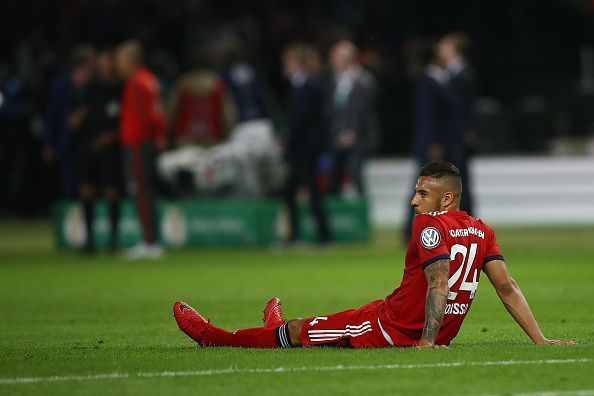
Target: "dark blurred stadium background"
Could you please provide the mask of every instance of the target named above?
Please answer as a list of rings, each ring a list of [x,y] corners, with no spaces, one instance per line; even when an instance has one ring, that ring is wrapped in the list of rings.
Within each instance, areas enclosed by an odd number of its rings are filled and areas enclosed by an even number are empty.
[[[382,134],[373,156],[384,158],[409,157],[413,125],[412,92],[419,69],[419,48],[422,43],[452,31],[465,31],[472,40],[471,61],[478,77],[477,130],[480,137],[480,155],[551,155],[555,154],[594,155],[594,2],[590,0],[544,1],[530,0],[508,1],[369,0],[289,1],[262,0],[246,1],[219,0],[145,1],[87,0],[57,1],[35,0],[2,0],[0,8],[0,217],[45,215],[57,194],[54,174],[41,161],[41,136],[50,83],[55,75],[66,67],[70,51],[78,44],[87,43],[97,46],[113,45],[130,38],[139,38],[146,45],[148,65],[161,80],[165,95],[178,75],[186,69],[188,52],[197,46],[208,46],[230,37],[239,37],[250,58],[268,79],[273,94],[282,102],[290,86],[283,77],[280,62],[281,51],[289,43],[297,40],[312,43],[325,55],[331,44],[342,38],[352,39],[361,49],[363,63],[377,79],[379,90],[377,108]]]

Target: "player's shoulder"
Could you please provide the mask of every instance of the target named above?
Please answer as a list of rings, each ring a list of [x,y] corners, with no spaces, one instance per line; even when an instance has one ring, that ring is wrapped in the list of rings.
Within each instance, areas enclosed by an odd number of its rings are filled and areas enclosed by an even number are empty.
[[[414,224],[420,227],[431,225],[440,226],[446,229],[452,228],[457,228],[464,224],[470,224],[477,228],[492,231],[489,225],[479,218],[475,218],[464,211],[459,211],[438,211],[425,213],[417,215],[414,220]]]
[[[477,219],[477,220],[487,236],[488,236],[488,240],[493,241],[495,237],[495,233],[494,231],[489,224],[484,221],[480,219]]]
[[[476,218],[469,215],[467,216],[472,219],[475,224],[475,227],[478,228],[482,229],[484,231],[489,233],[493,233],[492,229],[488,223],[482,219],[477,217]]]
[[[416,215],[413,224],[412,236],[411,241],[419,241],[424,248],[431,250],[439,246],[442,241],[445,241],[447,234],[447,228],[446,224],[441,217],[446,213],[443,212],[430,212]]]
[[[468,235],[470,234],[479,236],[483,240],[491,241],[494,234],[493,230],[489,224],[480,218],[471,216],[465,212],[458,212],[457,218],[462,218],[464,226],[460,229],[454,231],[450,230],[450,234],[453,236],[459,236],[458,234],[464,235]],[[451,224],[459,226],[461,223],[456,223],[454,219]]]

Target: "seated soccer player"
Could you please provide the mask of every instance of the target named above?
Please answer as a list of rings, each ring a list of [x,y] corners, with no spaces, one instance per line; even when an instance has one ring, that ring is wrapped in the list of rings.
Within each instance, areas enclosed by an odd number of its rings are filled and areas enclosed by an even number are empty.
[[[360,308],[327,315],[314,316],[304,319],[293,319],[286,322],[282,319],[282,307],[279,298],[274,298],[265,306],[263,327],[228,332],[213,325],[184,302],[174,304],[174,316],[181,330],[202,346],[226,346],[264,348],[310,346],[378,347],[399,346],[418,346],[424,348],[447,346],[457,334],[470,308],[478,287],[481,272],[485,272],[505,307],[535,344],[570,344],[574,341],[547,339],[541,331],[521,290],[508,273],[504,259],[492,229],[486,223],[458,210],[462,188],[460,174],[456,167],[446,162],[431,162],[421,170],[416,186],[416,191],[411,203],[416,214],[412,237],[406,254],[404,274],[400,287],[383,300],[374,301]]]

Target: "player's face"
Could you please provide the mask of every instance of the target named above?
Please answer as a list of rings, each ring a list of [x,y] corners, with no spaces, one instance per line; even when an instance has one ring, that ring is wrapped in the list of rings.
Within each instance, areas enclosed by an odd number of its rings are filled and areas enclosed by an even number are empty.
[[[439,43],[437,48],[438,56],[441,60],[443,62],[447,65],[450,61],[456,57],[456,51],[455,46],[453,41],[446,37],[446,38],[441,39]]]
[[[291,79],[293,75],[300,71],[300,66],[298,58],[292,53],[288,51],[283,57],[283,64],[285,77]]]
[[[88,84],[92,77],[94,72],[95,68],[94,60],[91,60],[86,63],[77,67],[73,71],[72,75],[74,83],[77,87],[82,87]]]
[[[443,195],[442,187],[436,178],[425,176],[421,176],[418,180],[415,189],[415,194],[411,202],[415,214],[421,214],[441,210],[441,203]]]
[[[332,68],[335,72],[339,73],[345,70],[348,66],[350,61],[349,56],[348,50],[339,44],[333,48],[330,55],[330,64]]]
[[[127,48],[121,47],[116,51],[115,60],[115,66],[118,73],[123,77],[127,77],[130,73],[132,66],[131,57],[128,53]]]

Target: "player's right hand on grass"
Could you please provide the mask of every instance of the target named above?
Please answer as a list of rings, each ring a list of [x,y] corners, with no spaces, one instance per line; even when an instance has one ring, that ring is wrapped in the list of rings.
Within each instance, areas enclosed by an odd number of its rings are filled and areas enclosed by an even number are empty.
[[[421,342],[421,343],[414,348],[419,349],[448,349],[450,348],[446,345],[438,345],[426,343]]]
[[[577,344],[575,341],[571,340],[550,340],[545,338],[544,340],[537,342],[537,344],[544,345],[573,345]]]

